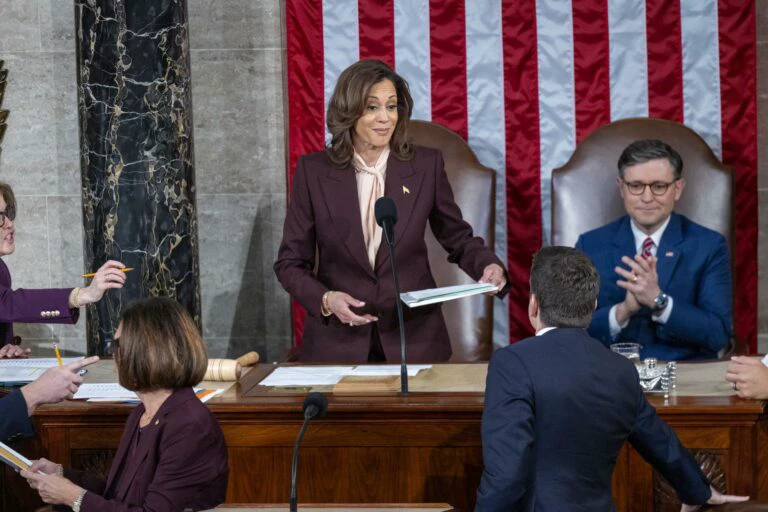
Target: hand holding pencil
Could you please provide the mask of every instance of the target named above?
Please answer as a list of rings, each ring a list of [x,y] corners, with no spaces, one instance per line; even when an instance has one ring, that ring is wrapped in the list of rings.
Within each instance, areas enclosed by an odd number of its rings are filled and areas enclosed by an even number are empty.
[[[129,271],[123,263],[113,260],[109,260],[95,272],[89,285],[84,288],[76,289],[74,302],[76,306],[81,306],[97,302],[102,298],[107,289],[121,289],[126,281],[126,276],[125,272]]]

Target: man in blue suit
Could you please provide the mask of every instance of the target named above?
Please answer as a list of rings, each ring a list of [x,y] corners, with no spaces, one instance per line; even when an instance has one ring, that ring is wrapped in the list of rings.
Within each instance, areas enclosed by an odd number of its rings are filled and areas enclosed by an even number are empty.
[[[600,273],[601,283],[598,306],[589,329],[590,334],[607,345],[617,342],[634,342],[642,345],[641,357],[653,357],[664,360],[704,359],[715,358],[730,340],[732,320],[732,285],[727,243],[721,235],[673,212],[674,205],[681,197],[686,182],[682,177],[683,163],[679,153],[660,140],[640,140],[631,144],[623,151],[618,163],[619,175],[617,183],[627,214],[612,223],[581,235],[575,246],[590,257]]]
[[[698,505],[747,499],[722,495],[713,490],[694,459],[667,424],[661,420],[643,395],[637,372],[632,362],[610,351],[585,332],[594,310],[600,284],[596,269],[585,255],[576,249],[564,247],[546,247],[534,257],[531,272],[531,291],[528,314],[537,335],[496,351],[489,364],[482,427],[484,470],[477,498],[477,511],[568,512],[606,512],[615,510],[611,495],[611,476],[620,448],[626,440],[671,483],[686,506],[682,510],[698,510]]]
[[[77,373],[81,368],[98,361],[98,357],[94,356],[70,364],[49,369],[33,382],[21,388],[14,391],[0,400],[0,441],[11,442],[19,438],[34,435],[34,430],[29,417],[39,405],[58,402],[72,397],[84,379]]]

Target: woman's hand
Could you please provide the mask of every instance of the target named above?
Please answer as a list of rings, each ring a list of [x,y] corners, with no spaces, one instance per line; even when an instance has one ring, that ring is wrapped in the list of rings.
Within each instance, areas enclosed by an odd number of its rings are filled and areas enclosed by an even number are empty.
[[[741,356],[733,356],[726,370],[726,380],[733,384],[738,396],[742,398],[761,399],[768,399],[768,369],[760,359],[751,357]]]
[[[488,295],[496,295],[503,289],[507,282],[504,269],[499,264],[492,263],[485,267],[482,277],[477,281],[480,283],[489,283],[494,285],[497,287],[496,291],[489,292]]]
[[[118,261],[110,260],[100,267],[93,278],[89,286],[80,290],[76,300],[81,305],[85,305],[97,302],[102,298],[106,290],[113,288],[122,288],[127,276],[120,269],[125,268],[124,264]]]
[[[36,473],[41,472],[47,475],[59,475],[61,466],[60,464],[57,464],[44,458],[42,458],[37,460],[33,460],[30,469],[30,473]]]
[[[41,498],[45,503],[52,504],[61,504],[71,506],[83,490],[83,489],[67,479],[53,474],[47,474],[43,475],[27,471],[21,471],[20,475],[26,479],[31,488],[37,490]]]
[[[328,310],[338,318],[341,322],[350,326],[357,326],[367,324],[378,320],[378,318],[370,314],[358,315],[351,311],[350,307],[361,307],[365,305],[363,301],[358,300],[343,292],[335,291],[331,291],[327,299],[328,305]]]
[[[30,349],[24,349],[17,345],[7,344],[0,348],[0,359],[22,358],[26,358],[31,351]]]

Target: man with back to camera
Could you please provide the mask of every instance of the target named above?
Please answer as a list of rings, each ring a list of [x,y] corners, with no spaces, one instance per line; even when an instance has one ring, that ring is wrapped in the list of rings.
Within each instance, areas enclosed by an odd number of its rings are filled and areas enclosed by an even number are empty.
[[[641,357],[653,357],[664,360],[707,359],[716,357],[727,344],[731,335],[732,287],[727,243],[721,235],[673,212],[674,205],[681,197],[685,184],[682,159],[674,149],[660,140],[638,140],[629,145],[619,157],[617,183],[627,214],[612,223],[581,235],[575,246],[590,257],[600,273],[601,283],[598,305],[588,332],[607,345],[617,342],[634,342],[642,345]]]
[[[644,397],[634,364],[623,356],[613,353],[586,332],[595,308],[600,282],[597,271],[586,255],[571,247],[545,247],[534,256],[531,272],[528,315],[537,335],[496,351],[489,364],[482,421],[484,470],[477,497],[477,511],[595,512],[615,510],[611,495],[611,476],[620,449],[626,440],[671,483],[684,505],[683,512],[699,510],[699,505],[743,501],[748,498],[723,495],[711,488],[695,460]]]

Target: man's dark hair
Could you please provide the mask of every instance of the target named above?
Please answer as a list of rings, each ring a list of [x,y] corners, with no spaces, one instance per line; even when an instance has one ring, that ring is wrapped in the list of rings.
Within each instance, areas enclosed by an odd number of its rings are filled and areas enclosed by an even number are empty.
[[[535,295],[539,305],[541,322],[547,327],[574,327],[585,328],[590,324],[600,286],[599,274],[589,258],[582,252],[574,248],[559,246],[542,247],[534,256],[532,264],[530,281],[531,293]]]
[[[645,139],[636,141],[626,147],[619,158],[618,163],[619,177],[624,178],[624,170],[628,167],[639,164],[658,159],[667,159],[672,167],[674,179],[677,180],[682,177],[683,165],[683,161],[680,155],[671,146],[660,140],[656,139]]]

